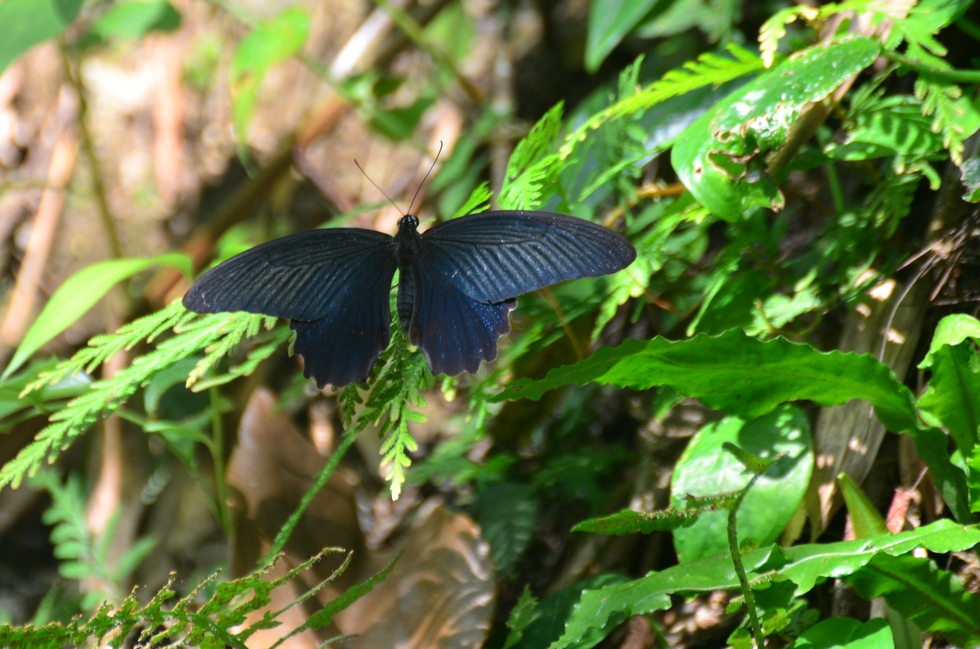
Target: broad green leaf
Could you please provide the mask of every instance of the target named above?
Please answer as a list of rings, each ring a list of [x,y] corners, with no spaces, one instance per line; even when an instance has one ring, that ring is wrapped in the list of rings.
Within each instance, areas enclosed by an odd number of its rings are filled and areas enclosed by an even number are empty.
[[[805,493],[813,467],[812,442],[809,421],[800,410],[792,406],[785,405],[751,422],[731,417],[713,423],[700,430],[691,441],[676,465],[671,482],[671,507],[682,509],[686,496],[705,496],[741,491],[753,476],[736,457],[721,448],[727,441],[754,455],[771,460],[782,455],[757,481],[745,497],[737,515],[737,528],[739,539],[752,539],[759,545],[767,545],[774,542],[797,510]],[[676,530],[672,536],[679,561],[687,562],[728,551],[728,511],[705,512],[693,525]]]
[[[980,597],[965,590],[954,573],[940,570],[928,559],[911,556],[899,556],[877,555],[864,567],[843,579],[862,597],[869,600],[876,597],[883,597],[891,607],[915,623],[926,632],[942,632],[954,645],[974,647],[980,644]]]
[[[806,630],[791,647],[791,649],[893,649],[894,641],[891,630],[887,622],[881,618],[870,619],[866,624],[852,618],[842,617],[834,617],[822,621]]]
[[[645,18],[660,0],[593,0],[590,4],[585,59],[585,67],[588,72],[595,72],[613,49],[622,41],[625,36]]]
[[[33,46],[50,38],[60,35],[75,18],[83,0],[3,0],[0,4],[0,26],[0,74],[16,59]]]
[[[911,392],[897,379],[892,371],[871,356],[834,351],[822,352],[806,344],[793,343],[781,337],[765,342],[748,336],[739,330],[731,330],[718,336],[701,334],[689,339],[675,342],[659,337],[647,341],[629,340],[614,348],[601,348],[590,357],[573,364],[553,369],[541,380],[521,379],[511,384],[493,400],[499,401],[520,398],[539,399],[545,392],[571,384],[602,383],[642,390],[665,385],[685,396],[698,398],[707,406],[744,419],[752,419],[772,411],[780,403],[808,398],[824,406],[839,405],[854,399],[862,399],[874,405],[883,422],[896,432],[916,427],[916,414]]]
[[[620,584],[628,581],[627,577],[614,573],[604,573],[597,576],[588,578],[548,595],[539,601],[535,609],[535,619],[525,631],[521,641],[516,645],[516,649],[541,649],[550,645],[560,636],[565,623],[584,591],[597,589],[614,584]],[[574,645],[575,649],[585,649],[593,647],[601,641],[605,634],[600,632],[595,632],[584,636],[579,642]]]
[[[136,39],[151,31],[174,31],[180,26],[181,16],[167,0],[130,0],[115,4],[92,25],[91,32],[106,41],[112,38]]]
[[[628,340],[616,348],[601,348],[592,356],[574,364],[553,369],[541,380],[520,379],[491,399],[497,401],[515,398],[539,399],[545,392],[571,384],[583,385],[592,381],[637,389],[667,386],[682,395],[697,398],[708,407],[747,419],[753,419],[788,401],[810,399],[824,406],[839,405],[856,398],[868,401],[889,431],[911,435],[921,457],[928,465],[947,503],[959,521],[970,521],[965,473],[950,463],[946,449],[946,437],[940,430],[920,427],[911,393],[889,368],[870,356],[835,351],[821,352],[807,345],[792,343],[782,338],[764,342],[747,336],[739,330],[732,330],[716,337],[701,334],[685,341],[672,342],[660,337],[647,341]]]
[[[935,352],[946,345],[956,345],[967,339],[980,340],[980,321],[973,317],[965,314],[954,314],[945,317],[938,323],[928,353],[918,367],[922,369],[928,369],[932,367]]]
[[[723,219],[733,221],[739,218],[744,210],[758,206],[778,210],[784,206],[784,199],[774,179],[767,173],[767,154],[784,146],[801,113],[808,105],[823,100],[842,83],[872,63],[879,53],[879,46],[874,40],[858,37],[826,45],[819,44],[802,51],[733,92],[688,128],[672,149],[672,164],[680,179],[701,204]]]
[[[848,474],[842,473],[837,476],[856,538],[862,539],[885,535],[890,533],[883,518],[870,500]]]
[[[964,457],[971,457],[980,433],[980,359],[971,342],[962,342],[955,345],[945,345],[932,353],[932,375],[926,390],[919,399],[918,405],[923,417],[930,425],[941,426],[947,430]]]
[[[980,513],[980,444],[974,448],[974,452],[967,462],[968,478],[969,500],[969,507],[971,512],[976,513]]]
[[[306,42],[309,28],[309,17],[303,9],[293,7],[284,11],[274,19],[259,26],[240,43],[233,59],[231,70],[231,89],[233,100],[233,119],[239,143],[243,146],[248,125],[254,112],[257,91],[268,70],[298,53]]]
[[[148,259],[125,259],[105,261],[88,266],[66,280],[52,296],[25,336],[2,376],[5,379],[46,343],[65,330],[100,300],[116,284],[154,265],[166,265],[178,269],[187,277],[192,276],[192,262],[185,254],[169,253]]]
[[[980,542],[980,530],[975,526],[962,526],[949,520],[942,520],[915,530],[871,539],[795,546],[784,549],[774,546],[757,549],[742,558],[749,579],[773,572],[796,583],[796,595],[801,596],[810,591],[818,581],[831,577],[842,577],[853,573],[868,563],[877,554],[901,555],[921,546],[932,552],[942,553],[968,549]],[[684,595],[739,588],[730,556],[718,555],[672,567],[636,580],[584,592],[569,618],[562,637],[551,645],[551,649],[562,649],[574,646],[584,637],[599,634],[602,638],[627,618],[669,608],[673,594]]]

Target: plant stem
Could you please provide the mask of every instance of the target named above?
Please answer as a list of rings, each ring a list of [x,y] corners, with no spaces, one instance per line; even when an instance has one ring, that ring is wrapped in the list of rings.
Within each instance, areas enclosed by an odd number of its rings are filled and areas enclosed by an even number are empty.
[[[346,432],[339,445],[334,451],[311,487],[304,495],[298,507],[290,516],[277,535],[271,547],[264,557],[259,562],[259,567],[269,565],[282,550],[299,522],[301,517],[317,494],[326,484],[341,460],[354,441],[363,426],[356,426]]]
[[[759,620],[756,611],[754,597],[744,569],[736,529],[736,519],[737,513],[745,497],[753,485],[764,474],[760,473],[755,474],[739,495],[729,512],[727,529],[730,549],[735,571],[742,591],[756,647],[763,647],[764,638]]]
[[[212,434],[212,445],[210,449],[213,461],[215,476],[214,475],[218,519],[224,533],[229,536],[231,532],[231,521],[228,506],[224,462],[223,425],[221,420],[220,403],[220,396],[217,388],[213,387],[208,390],[210,401],[210,407]]]

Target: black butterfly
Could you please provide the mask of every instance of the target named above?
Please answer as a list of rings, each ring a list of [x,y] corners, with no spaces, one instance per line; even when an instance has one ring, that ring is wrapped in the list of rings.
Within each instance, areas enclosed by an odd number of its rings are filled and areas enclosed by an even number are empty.
[[[545,212],[505,211],[471,215],[441,223],[420,234],[416,215],[400,218],[396,237],[370,230],[350,228],[312,230],[267,242],[223,262],[197,280],[182,300],[185,307],[199,313],[244,311],[288,318],[296,335],[294,350],[305,358],[304,376],[314,378],[321,389],[327,382],[337,387],[366,380],[379,356],[390,343],[389,295],[395,269],[400,269],[397,303],[400,322],[412,343],[421,349],[433,373],[452,375],[476,371],[482,361],[496,359],[498,338],[510,331],[509,312],[515,308],[518,295],[570,279],[599,276],[623,269],[635,260],[636,251],[626,238],[604,227],[573,217]]]

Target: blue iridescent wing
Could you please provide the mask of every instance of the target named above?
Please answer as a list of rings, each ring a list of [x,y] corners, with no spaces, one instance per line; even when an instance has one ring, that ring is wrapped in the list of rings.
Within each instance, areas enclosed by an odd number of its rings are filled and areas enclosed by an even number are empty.
[[[402,322],[411,321],[408,328],[411,342],[421,348],[434,374],[454,375],[464,371],[475,372],[482,361],[492,361],[497,356],[497,339],[510,331],[509,313],[516,305],[518,295],[566,280],[607,274],[625,268],[635,259],[635,250],[624,237],[601,226],[573,217],[541,212],[491,212],[459,218],[436,226],[421,234],[414,276],[406,286],[407,297],[399,296],[399,309]],[[408,303],[414,306],[409,315]]]
[[[305,232],[268,242],[227,260],[199,278],[184,297],[183,304],[190,310],[201,313],[244,311],[288,318],[297,334],[294,350],[305,358],[304,375],[315,378],[319,387],[329,383],[336,386],[366,380],[380,353],[390,343],[389,304],[388,297],[395,268],[394,239],[388,235],[369,230],[345,228]]]
[[[516,298],[496,303],[484,303],[468,296],[453,283],[450,278],[423,259],[419,259],[410,285],[414,299],[414,306],[408,328],[409,340],[421,349],[433,374],[457,375],[464,371],[475,373],[482,361],[493,361],[497,355],[497,339],[510,331],[509,313],[516,307]],[[403,287],[399,285],[399,302],[403,302],[402,295]]]
[[[636,256],[636,251],[625,237],[602,226],[574,217],[544,212],[518,211],[500,211],[466,216],[437,225],[422,234],[419,259],[452,279],[452,283],[468,296],[484,303],[495,303],[566,280],[604,275],[623,269],[632,263]]]

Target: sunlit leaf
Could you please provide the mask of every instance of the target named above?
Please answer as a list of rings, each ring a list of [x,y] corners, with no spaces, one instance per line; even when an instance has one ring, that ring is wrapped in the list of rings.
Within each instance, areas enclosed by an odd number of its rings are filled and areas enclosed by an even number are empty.
[[[876,618],[863,623],[851,618],[843,617],[834,617],[823,621],[806,630],[792,646],[792,649],[893,649],[895,645],[891,630],[887,622],[881,618]]]
[[[91,32],[104,40],[112,38],[136,39],[151,31],[161,31],[168,32],[176,30],[180,26],[181,16],[167,0],[130,0],[115,4],[92,25]]]
[[[750,579],[774,570],[796,585],[796,597],[809,592],[818,582],[830,577],[839,577],[851,574],[868,564],[879,552],[895,556],[909,553],[920,546],[937,553],[942,553],[970,548],[980,542],[980,531],[975,526],[964,527],[947,519],[908,532],[864,540],[802,545],[785,548],[774,546],[760,548],[749,553],[741,559]],[[671,595],[705,593],[717,590],[735,590],[739,584],[730,556],[718,555],[672,567],[625,583],[585,591],[566,624],[561,638],[551,645],[549,649],[566,649],[574,646],[585,637],[602,638],[627,618],[669,608],[672,604]]]
[[[61,34],[75,18],[82,4],[82,0],[4,0],[0,5],[0,24],[2,31],[0,38],[0,74],[11,63],[34,45]]]
[[[752,207],[763,207],[779,211],[785,200],[767,171],[767,154],[784,146],[802,111],[812,103],[823,100],[842,83],[872,63],[879,54],[879,45],[871,39],[854,38],[828,45],[820,44],[803,51],[761,75],[728,96],[686,130],[672,150],[672,164],[681,180],[701,203],[719,217],[731,221],[740,217],[743,211]]]
[[[622,40],[657,4],[660,0],[594,0],[590,3],[588,35],[586,44],[585,65],[587,71],[595,72],[609,54]]]
[[[247,128],[255,108],[257,91],[266,74],[272,67],[289,59],[301,50],[306,41],[309,29],[309,16],[304,10],[294,7],[284,11],[274,19],[259,26],[240,43],[233,59],[231,70],[231,88],[233,100],[233,119],[240,147],[244,141]]]
[[[88,266],[66,280],[52,296],[27,333],[3,374],[4,378],[10,375],[46,343],[64,331],[108,293],[110,289],[118,283],[148,268],[158,265],[165,265],[178,269],[188,278],[192,273],[192,263],[189,257],[180,253],[170,253],[148,259],[124,259],[105,261]]]
[[[749,423],[736,418],[727,418],[703,428],[692,440],[676,465],[671,481],[672,507],[681,509],[687,496],[702,496],[739,491],[747,485],[752,475],[732,454],[724,451],[722,445],[729,442],[753,454],[769,459],[783,456],[774,462],[745,496],[737,516],[737,531],[740,539],[750,538],[762,546],[774,542],[795,513],[803,499],[813,467],[812,444],[809,421],[799,409],[789,406],[782,407]],[[685,562],[728,551],[728,511],[705,512],[693,525],[674,531],[674,545],[680,561]]]

